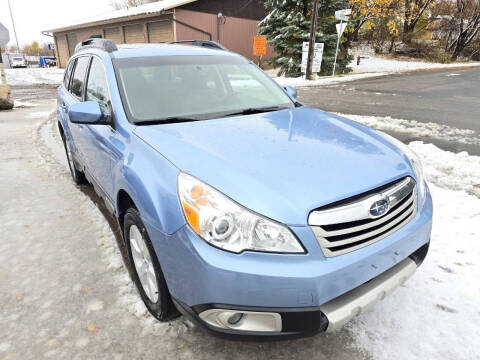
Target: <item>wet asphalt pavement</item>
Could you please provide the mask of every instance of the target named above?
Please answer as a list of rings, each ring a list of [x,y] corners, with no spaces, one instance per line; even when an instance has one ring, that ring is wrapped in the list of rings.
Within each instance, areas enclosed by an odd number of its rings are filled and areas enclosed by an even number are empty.
[[[480,137],[480,66],[466,69],[454,69],[435,71],[410,72],[360,80],[321,87],[298,88],[299,100],[308,105],[332,112],[347,114],[389,117],[399,119],[414,120],[426,123],[431,122],[446,125],[456,128],[474,130]],[[476,146],[445,141],[441,139],[430,139],[434,144],[445,150],[457,152],[465,150],[474,155],[480,155],[480,146]],[[397,137],[406,142],[423,139],[415,136],[395,133]]]

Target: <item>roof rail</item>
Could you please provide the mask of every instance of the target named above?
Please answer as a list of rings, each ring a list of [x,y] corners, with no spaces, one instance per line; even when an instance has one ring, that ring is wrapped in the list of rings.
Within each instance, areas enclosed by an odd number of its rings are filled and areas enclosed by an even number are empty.
[[[205,47],[228,51],[228,49],[219,43],[211,40],[180,40],[182,41],[177,41],[169,42],[169,44],[187,44],[189,43],[194,46]]]
[[[75,53],[82,50],[89,49],[94,49],[92,48],[103,50],[109,53],[118,50],[117,47],[113,41],[109,39],[93,38],[88,39],[88,40],[78,43],[75,48]]]

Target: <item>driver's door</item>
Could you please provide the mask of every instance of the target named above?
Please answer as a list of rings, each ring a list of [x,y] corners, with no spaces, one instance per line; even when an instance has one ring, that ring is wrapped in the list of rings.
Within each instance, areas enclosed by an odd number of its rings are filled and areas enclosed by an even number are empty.
[[[114,127],[114,117],[108,85],[107,79],[103,63],[98,57],[93,56],[88,72],[87,80],[85,91],[85,101],[94,101],[98,102],[105,117],[109,119],[111,125],[86,125],[85,128],[87,143],[85,147],[87,160],[91,174],[96,182],[110,199],[113,200],[113,186],[112,167],[121,157],[118,135]]]

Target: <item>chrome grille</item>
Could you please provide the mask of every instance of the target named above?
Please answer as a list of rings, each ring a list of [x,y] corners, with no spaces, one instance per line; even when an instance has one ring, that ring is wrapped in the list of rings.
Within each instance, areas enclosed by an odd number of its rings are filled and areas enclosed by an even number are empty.
[[[390,185],[354,198],[316,210],[310,213],[308,221],[313,230],[325,256],[332,257],[344,254],[364,247],[380,240],[391,234],[409,222],[417,213],[417,193],[415,181],[409,176]],[[372,205],[381,200],[386,200],[388,204],[388,211],[380,216],[376,217],[372,215],[371,210]]]

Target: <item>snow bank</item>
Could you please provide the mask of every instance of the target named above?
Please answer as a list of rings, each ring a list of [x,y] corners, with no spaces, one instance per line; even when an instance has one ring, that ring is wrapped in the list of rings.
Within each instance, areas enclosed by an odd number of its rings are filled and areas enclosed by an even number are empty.
[[[44,84],[59,85],[63,79],[64,69],[52,68],[23,68],[21,69],[5,69],[6,76],[8,85],[16,86],[35,85]]]
[[[428,181],[446,189],[464,191],[480,198],[480,156],[470,156],[467,152],[461,152],[457,154],[442,150],[432,144],[425,144],[420,141],[414,141],[408,145],[418,154],[422,161]],[[480,217],[477,228],[480,232]]]
[[[429,122],[420,122],[413,120],[396,119],[389,117],[355,115],[337,114],[339,115],[353,120],[374,128],[385,131],[396,131],[420,137],[430,137],[468,144],[480,145],[480,136],[474,130],[466,129],[461,129],[441,124]]]
[[[465,191],[470,194],[476,195],[480,198],[480,156],[470,156],[467,152],[461,152],[457,154],[442,150],[432,144],[425,144],[420,141],[416,141],[408,144],[421,158],[425,168],[427,179],[437,185],[448,189]],[[380,130],[389,131],[395,131],[409,134],[424,138],[431,137],[453,142],[459,142],[470,144],[480,145],[480,138],[475,131],[467,129],[460,129],[444,125],[433,123],[423,123],[410,120],[394,119],[390,117],[381,117],[338,114],[340,115]]]

